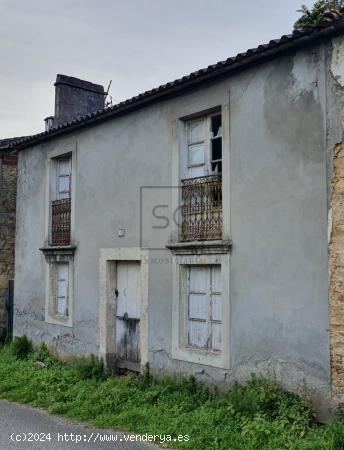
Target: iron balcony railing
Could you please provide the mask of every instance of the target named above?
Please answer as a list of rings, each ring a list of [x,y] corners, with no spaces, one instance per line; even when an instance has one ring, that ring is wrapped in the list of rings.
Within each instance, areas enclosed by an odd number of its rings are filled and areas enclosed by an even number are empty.
[[[214,240],[218,240],[222,239],[222,178],[221,174],[212,175],[182,180],[181,235],[181,241],[187,241]]]
[[[71,202],[70,197],[66,199],[52,201],[52,227],[51,244],[54,246],[61,246],[70,245],[71,216]]]

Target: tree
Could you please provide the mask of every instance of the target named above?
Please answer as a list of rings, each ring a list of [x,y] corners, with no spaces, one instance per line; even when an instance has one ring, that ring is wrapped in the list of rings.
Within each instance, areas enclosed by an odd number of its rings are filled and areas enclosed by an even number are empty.
[[[294,25],[294,29],[298,30],[314,28],[318,26],[321,22],[324,16],[324,14],[332,10],[339,11],[344,7],[344,0],[317,0],[311,9],[308,9],[304,4],[298,12],[302,12],[302,16],[296,21]]]

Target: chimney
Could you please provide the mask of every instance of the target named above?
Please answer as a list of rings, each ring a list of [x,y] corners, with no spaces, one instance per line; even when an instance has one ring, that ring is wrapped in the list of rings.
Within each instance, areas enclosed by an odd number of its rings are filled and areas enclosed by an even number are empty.
[[[53,127],[70,121],[78,117],[104,108],[105,104],[105,94],[103,86],[79,79],[74,77],[58,74],[56,78],[55,87],[55,115],[53,119]],[[46,126],[51,125],[46,122]]]
[[[53,116],[49,116],[44,119],[45,125],[45,131],[49,131],[52,127],[53,129],[54,123],[54,118]]]

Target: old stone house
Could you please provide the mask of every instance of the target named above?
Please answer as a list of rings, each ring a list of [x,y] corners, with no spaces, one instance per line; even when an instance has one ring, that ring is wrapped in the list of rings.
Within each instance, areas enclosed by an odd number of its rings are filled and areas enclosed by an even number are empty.
[[[199,379],[225,386],[254,374],[276,377],[291,389],[307,389],[320,407],[333,399],[340,401],[344,393],[344,207],[343,89],[344,85],[344,16],[328,16],[322,27],[282,37],[106,109],[60,122],[58,106],[48,131],[16,142],[12,148],[18,151],[18,177],[14,333],[27,335],[36,342],[46,341],[62,355],[96,354],[105,358],[108,365],[140,371],[147,361],[156,375],[171,373],[193,374]],[[56,95],[70,105],[81,97],[87,102],[101,103],[102,92],[95,86],[79,90],[64,78]]]

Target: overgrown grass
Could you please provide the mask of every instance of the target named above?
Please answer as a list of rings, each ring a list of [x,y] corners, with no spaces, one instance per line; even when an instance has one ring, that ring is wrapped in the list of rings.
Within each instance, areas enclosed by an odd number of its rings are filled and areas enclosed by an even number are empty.
[[[13,340],[11,344],[11,351],[14,356],[18,359],[26,359],[33,350],[32,342],[24,335],[25,336],[16,336]]]
[[[177,379],[167,378],[161,381],[154,381],[148,370],[142,377],[85,377],[85,372],[78,370],[78,364],[63,364],[54,360],[44,346],[37,352],[28,353],[27,359],[19,359],[14,355],[12,346],[7,345],[0,348],[0,397],[15,401],[45,408],[52,413],[62,414],[73,419],[87,422],[95,426],[125,430],[143,434],[147,433],[173,436],[190,435],[188,442],[172,442],[171,447],[184,449],[263,450],[291,449],[304,450],[344,450],[344,422],[339,421],[325,426],[317,426],[313,420],[313,414],[308,401],[281,389],[276,383],[254,379],[246,386],[237,385],[225,394],[219,394],[192,379]],[[45,368],[37,368],[35,364],[38,360],[44,362]],[[93,367],[99,367],[94,359]]]

